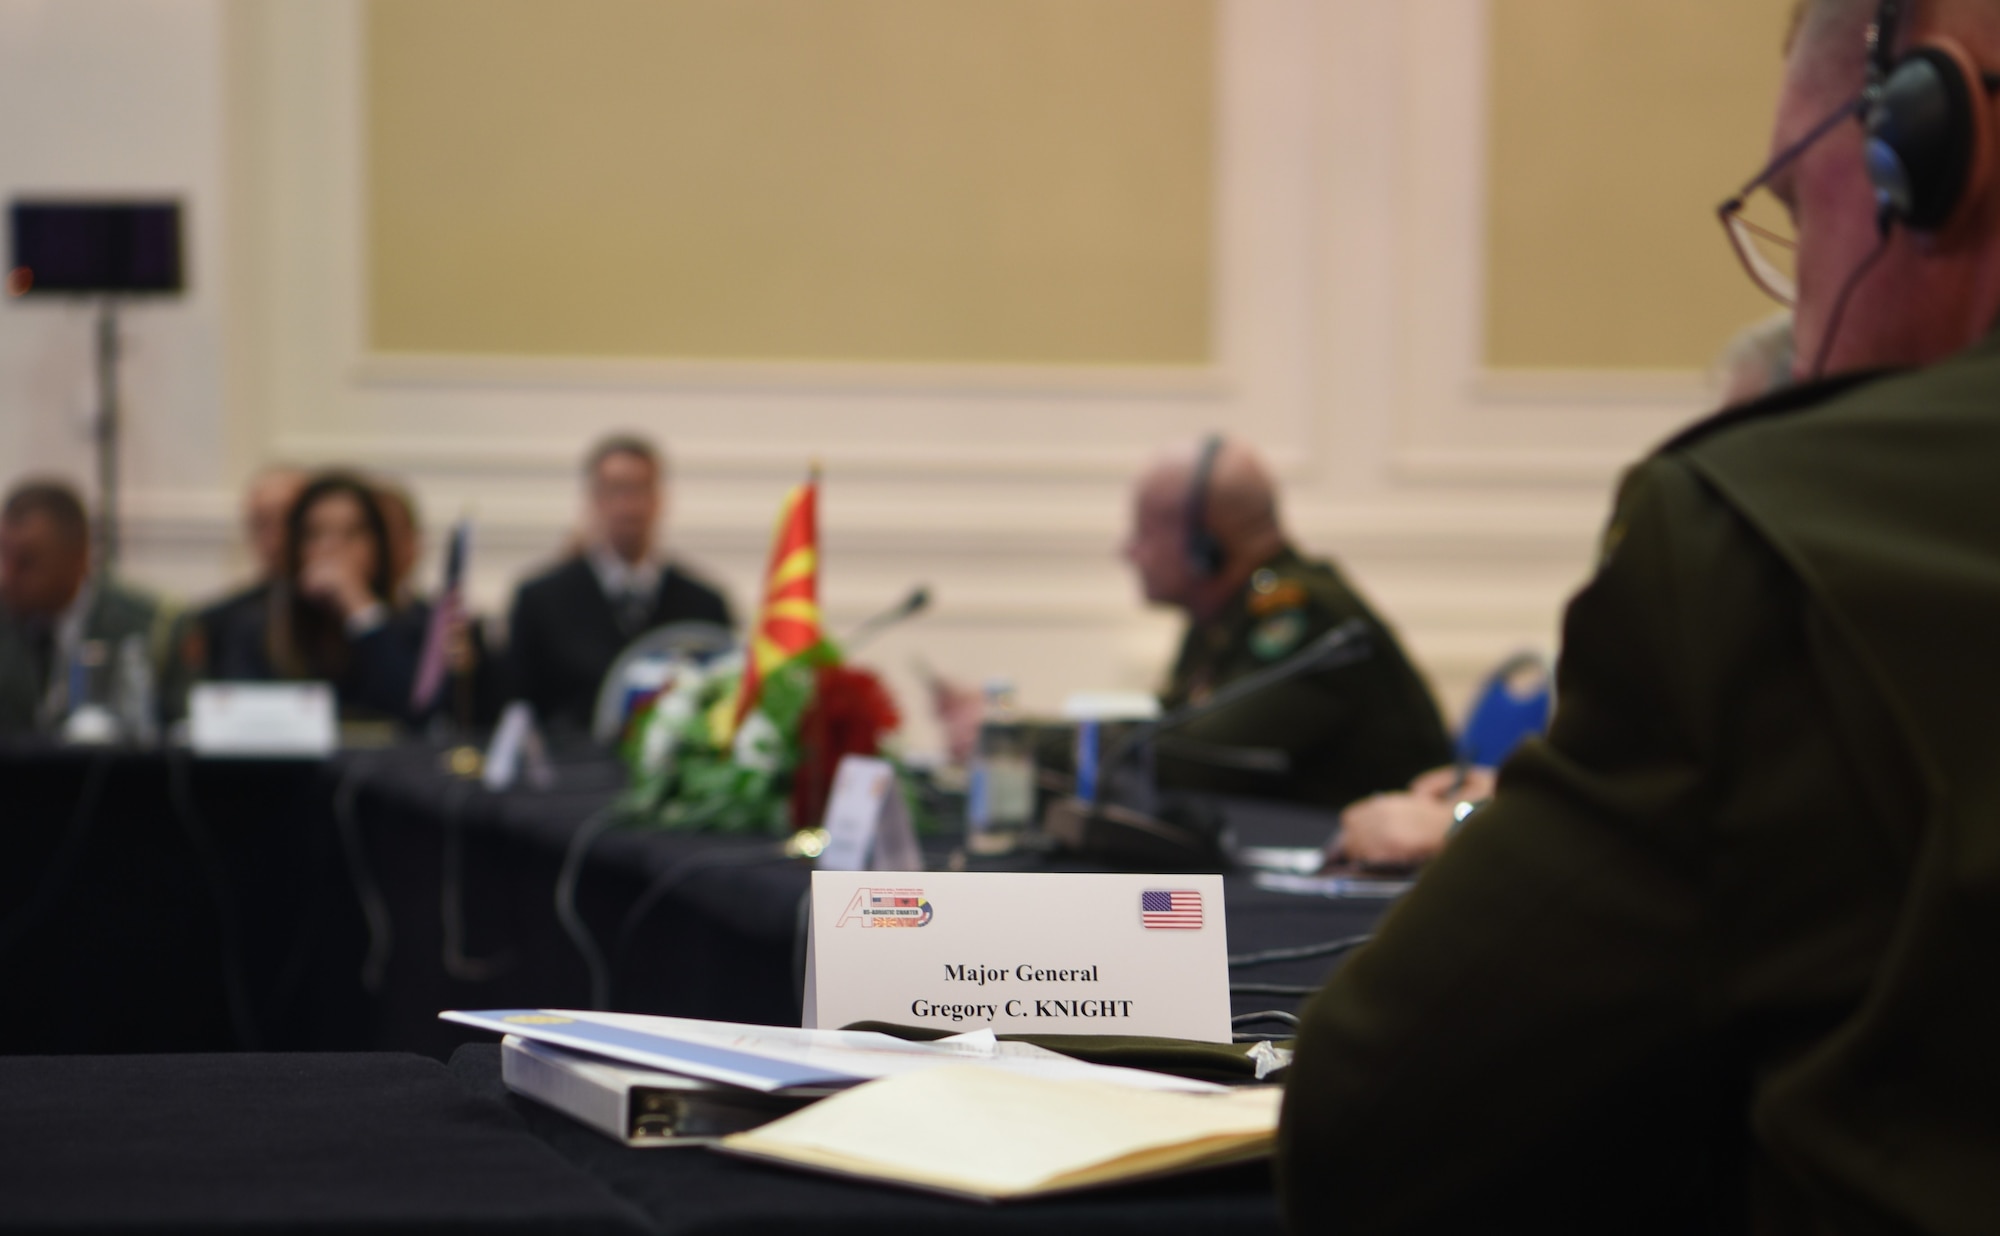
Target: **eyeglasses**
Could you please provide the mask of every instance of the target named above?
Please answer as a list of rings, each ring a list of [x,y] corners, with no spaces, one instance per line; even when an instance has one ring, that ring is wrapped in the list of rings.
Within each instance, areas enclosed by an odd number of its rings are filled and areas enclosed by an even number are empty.
[[[1765,293],[1788,308],[1797,302],[1796,264],[1797,240],[1792,234],[1789,212],[1768,191],[1769,182],[1841,122],[1860,115],[1866,103],[1865,94],[1848,101],[1816,124],[1806,134],[1774,156],[1740,191],[1717,207],[1717,213],[1735,253],[1750,278]],[[1757,222],[1751,215],[1763,216],[1770,222]]]

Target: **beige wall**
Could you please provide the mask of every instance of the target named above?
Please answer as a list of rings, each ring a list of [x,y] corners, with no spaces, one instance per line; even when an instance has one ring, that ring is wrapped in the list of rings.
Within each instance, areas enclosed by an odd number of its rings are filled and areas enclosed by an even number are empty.
[[[1215,18],[1211,0],[390,0],[374,0],[367,13],[370,342],[381,351],[958,362],[1197,364],[1210,360]]]
[[[1540,284],[1489,280],[1498,206],[1521,176],[1495,109],[1523,36],[1510,17],[1569,0],[1212,0],[1210,114],[1175,129],[1209,149],[1206,359],[1105,365],[631,357],[559,352],[544,336],[507,353],[385,349],[375,323],[371,24],[364,0],[0,1],[14,35],[55,14],[56,44],[26,38],[6,88],[17,112],[71,115],[58,144],[21,145],[36,176],[88,185],[138,163],[121,138],[95,149],[73,102],[77,82],[141,81],[125,68],[175,46],[170,87],[146,91],[148,151],[191,168],[199,295],[128,319],[136,447],[127,457],[134,575],[185,595],[215,589],[237,568],[233,488],[256,459],[357,463],[407,478],[438,527],[463,510],[477,518],[472,595],[482,609],[502,610],[516,578],[555,552],[577,516],[576,457],[595,434],[632,426],[672,444],[677,467],[669,540],[750,609],[777,501],[814,455],[824,462],[825,601],[838,630],[925,580],[937,599],[932,613],[877,643],[867,659],[891,677],[919,747],[930,740],[916,658],[963,679],[1010,675],[1037,707],[1080,685],[1141,687],[1156,680],[1176,634],[1172,616],[1142,609],[1116,555],[1131,474],[1157,445],[1220,427],[1263,446],[1282,475],[1293,531],[1307,550],[1334,555],[1394,622],[1453,710],[1482,670],[1522,643],[1552,645],[1562,601],[1584,576],[1617,470],[1707,403],[1697,372],[1708,340],[1688,338],[1678,359],[1602,349],[1511,358],[1488,347],[1489,289],[1514,304]],[[0,348],[32,426],[0,425],[12,469],[79,463],[88,319],[19,307],[0,314]],[[1769,97],[1744,97],[1740,116],[1701,90],[1658,106],[1735,149],[1684,181],[1701,260],[1725,264],[1706,211],[1758,161]],[[1717,22],[1710,69],[1620,36],[1604,52],[1652,94],[1763,64],[1776,8],[1759,0],[1753,12]],[[1569,207],[1624,200],[1653,173],[1642,151],[1611,147],[1550,190]],[[1654,297],[1645,283],[1621,277],[1531,304],[1622,321]],[[181,392],[144,374],[166,363],[221,376]],[[1716,312],[1714,332],[1763,310],[1753,299]],[[1660,243],[1646,222],[1619,231],[1632,252]],[[1623,0],[1602,10],[1666,12],[1651,0]],[[1094,53],[1093,71],[1119,81],[1116,57]],[[186,21],[179,43],[158,25]]]
[[[1485,359],[1496,368],[1700,368],[1738,327],[1775,308],[1742,276],[1713,210],[1763,163],[1782,64],[1781,41],[1794,0],[1495,0],[1492,6],[1489,264]]]

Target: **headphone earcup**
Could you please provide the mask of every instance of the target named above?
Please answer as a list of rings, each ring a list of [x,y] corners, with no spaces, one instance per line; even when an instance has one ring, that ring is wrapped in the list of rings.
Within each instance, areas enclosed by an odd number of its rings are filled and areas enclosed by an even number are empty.
[[[1186,505],[1185,553],[1191,571],[1198,579],[1210,579],[1220,574],[1225,564],[1226,553],[1206,524],[1206,507],[1211,476],[1223,446],[1223,438],[1218,434],[1211,434],[1204,441],[1191,477]]]
[[[1190,561],[1199,577],[1206,579],[1213,578],[1221,573],[1224,563],[1224,556],[1220,546],[1208,532],[1204,531],[1189,544]]]
[[[1976,198],[1986,176],[1985,112],[1971,85],[1979,77],[1961,50],[1941,40],[1925,42],[1896,63],[1881,83],[1864,114],[1866,167],[1884,220],[1900,222],[1916,231],[1942,231],[1966,201]]]

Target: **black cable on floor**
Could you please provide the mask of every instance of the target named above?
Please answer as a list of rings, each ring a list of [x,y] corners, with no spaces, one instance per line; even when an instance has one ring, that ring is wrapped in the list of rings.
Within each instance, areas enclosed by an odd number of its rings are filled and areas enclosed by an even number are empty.
[[[238,1047],[252,1051],[260,1049],[262,1038],[244,970],[240,928],[220,850],[194,802],[190,780],[191,755],[184,749],[170,749],[166,755],[169,797],[208,890],[218,929],[225,999]]]
[[[616,822],[614,804],[599,809],[584,820],[570,840],[554,892],[555,913],[560,924],[584,961],[589,982],[590,1008],[601,1011],[608,1010],[610,978],[607,962],[593,935],[577,910],[576,893],[585,856],[598,838]]]
[[[332,799],[337,832],[341,840],[347,869],[362,912],[368,936],[368,950],[363,962],[360,976],[363,989],[370,994],[378,994],[382,988],[393,949],[393,926],[387,900],[368,865],[365,848],[355,808],[363,762],[358,755],[343,771]]]
[[[29,934],[58,898],[68,887],[97,822],[98,809],[114,758],[110,752],[99,752],[91,758],[64,836],[48,869],[22,906],[0,925],[0,956],[14,948]]]
[[[490,959],[472,958],[466,954],[464,945],[466,934],[464,907],[464,838],[463,809],[472,792],[473,782],[457,779],[450,784],[443,810],[443,842],[441,860],[440,912],[442,942],[441,963],[446,974],[453,979],[468,982],[487,982],[511,968],[511,959],[505,952]]]
[[[612,994],[611,985],[628,952],[633,938],[645,920],[667,894],[693,875],[722,868],[761,865],[792,860],[782,843],[741,851],[705,851],[680,859],[654,878],[640,898],[625,915],[613,947],[605,995],[608,1002]]]
[[[1295,1028],[1299,1025],[1299,1018],[1294,1014],[1278,1010],[1267,1010],[1259,1012],[1239,1015],[1231,1017],[1232,1027],[1261,1022],[1274,1022]]]
[[[1367,933],[1315,944],[1267,950],[1230,956],[1227,965],[1233,969],[1337,955],[1351,951],[1369,942],[1372,936]]]
[[[1230,984],[1228,991],[1233,995],[1309,996],[1319,990],[1318,985],[1302,985],[1259,983]]]

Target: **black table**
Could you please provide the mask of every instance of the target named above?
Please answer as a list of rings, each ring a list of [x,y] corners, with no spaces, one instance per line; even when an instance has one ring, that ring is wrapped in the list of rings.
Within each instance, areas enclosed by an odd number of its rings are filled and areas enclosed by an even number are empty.
[[[1280,1225],[1266,1165],[1241,1166],[1136,1186],[995,1207],[792,1172],[690,1148],[631,1150],[550,1110],[506,1094],[499,1081],[498,1047],[462,1047],[449,1066],[411,1055],[334,1053],[0,1058],[0,1232],[319,1232],[333,1236],[408,1233],[637,1234],[874,1233],[890,1229],[1004,1233],[1276,1233]]]
[[[1268,1163],[1256,1163],[1110,1189],[1000,1205],[988,1205],[784,1169],[691,1148],[631,1149],[546,1107],[508,1094],[501,1083],[498,1046],[472,1043],[456,1051],[449,1066],[468,1090],[514,1110],[536,1137],[643,1214],[653,1230],[675,1236],[745,1236],[810,1232],[827,1236],[876,1236],[888,1230],[964,1233],[1130,1233],[1134,1236],[1278,1233],[1281,1229]]]
[[[621,1010],[797,1025],[801,912],[810,866],[781,857],[772,841],[596,826],[623,781],[616,765],[598,758],[563,764],[555,790],[494,793],[443,772],[440,750],[414,747],[344,753],[328,763],[206,762],[182,754],[0,748],[0,850],[0,1053],[277,1049],[418,1051],[442,1060],[476,1033],[435,1020],[445,1007],[590,1007],[595,989]],[[1235,874],[1225,881],[1230,945],[1236,953],[1338,938],[1367,930],[1384,908],[1380,901],[1331,901],[1267,892]],[[1234,813],[1246,841],[1312,843],[1327,831],[1324,816],[1241,804]],[[1243,979],[1278,985],[1316,985],[1335,963],[1317,958],[1245,972]],[[1237,1013],[1295,1008],[1296,997],[1244,993],[1233,1002]],[[572,923],[559,920],[557,888],[566,863],[573,867]]]
[[[522,1233],[631,1236],[653,1227],[638,1208],[525,1132],[521,1120],[498,1103],[472,1094],[436,1061],[401,1054],[0,1057],[0,1231],[135,1232]]]

